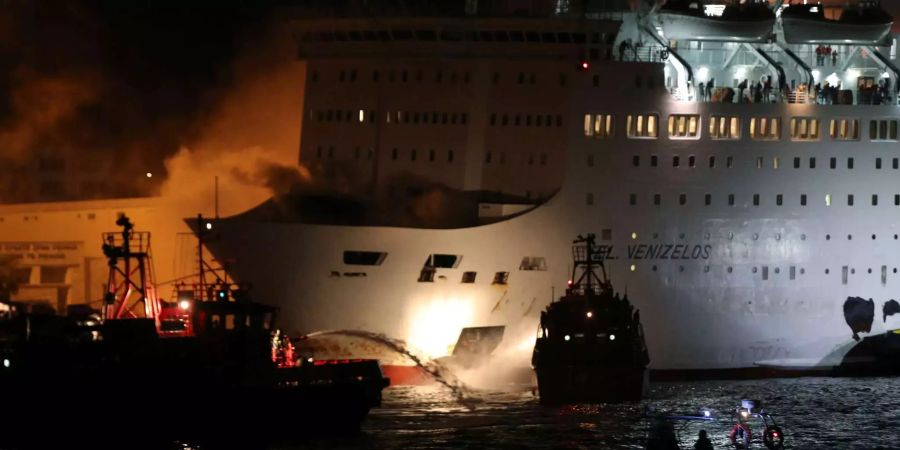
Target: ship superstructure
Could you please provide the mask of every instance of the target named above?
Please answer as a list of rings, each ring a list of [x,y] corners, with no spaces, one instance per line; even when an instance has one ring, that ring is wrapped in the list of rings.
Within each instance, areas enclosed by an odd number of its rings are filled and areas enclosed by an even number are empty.
[[[743,39],[709,36],[695,40],[666,38],[674,11],[643,5],[635,11],[598,12],[573,19],[560,18],[335,20],[297,23],[301,57],[307,64],[307,93],[300,161],[327,175],[349,170],[367,174],[351,215],[292,209],[309,203],[302,196],[277,198],[258,208],[214,224],[229,246],[209,244],[219,258],[234,258],[233,273],[237,278],[259,280],[297,330],[364,329],[404,339],[432,356],[445,355],[465,327],[505,325],[504,343],[497,351],[520,349],[524,366],[537,317],[568,272],[568,237],[589,230],[597,233],[606,266],[642,312],[653,369],[805,368],[837,365],[854,343],[852,328],[875,334],[899,328],[900,318],[888,311],[897,279],[900,190],[892,181],[900,168],[895,41],[881,22],[871,24],[873,40],[845,42],[840,34],[799,42],[786,40],[785,4],[772,10],[771,30]],[[720,32],[742,19],[704,6],[704,18],[717,17]],[[399,216],[374,213],[377,204],[404,205]],[[872,299],[876,315],[848,298]],[[820,5],[830,17],[841,11]]]

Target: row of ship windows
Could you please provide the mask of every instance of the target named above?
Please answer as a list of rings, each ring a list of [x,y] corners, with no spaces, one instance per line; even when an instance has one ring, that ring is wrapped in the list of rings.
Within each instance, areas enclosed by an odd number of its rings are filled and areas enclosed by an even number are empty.
[[[653,205],[660,206],[664,203],[662,194],[656,193],[650,197]],[[825,194],[823,198],[825,206],[831,206],[836,203],[836,198],[829,194]],[[639,204],[639,194],[631,193],[628,198],[629,205],[636,206]],[[753,206],[762,206],[762,198],[760,194],[752,194],[751,201]],[[688,205],[688,195],[682,192],[678,197],[677,204],[683,206]],[[703,197],[703,202],[704,206],[710,206],[714,203],[712,194],[706,193]],[[727,194],[726,201],[728,206],[736,206],[736,194]],[[784,194],[776,194],[774,204],[782,207],[785,203]],[[593,205],[595,201],[595,197],[593,193],[586,193],[585,201],[588,206]],[[845,197],[847,206],[855,206],[855,194],[849,194]],[[807,206],[808,202],[808,198],[807,194],[799,194],[799,206]],[[879,206],[879,195],[872,193],[870,200],[872,206]],[[900,206],[900,194],[893,194],[893,206]]]
[[[389,124],[402,124],[465,125],[468,121],[468,113],[438,112],[436,111],[416,112],[396,110],[387,112],[385,122]],[[491,126],[508,126],[563,127],[563,116],[559,114],[514,114],[491,114],[489,121]],[[341,122],[345,123],[374,124],[377,119],[377,111],[359,109],[356,113],[352,110],[309,110],[309,119],[321,122]]]
[[[488,30],[474,31],[394,28],[377,30],[343,30],[307,32],[300,35],[300,41],[305,42],[342,42],[381,41],[406,41],[415,40],[429,42],[441,41],[450,42],[525,43],[564,44],[587,44],[588,34],[583,32],[507,30]],[[616,35],[597,32],[590,33],[591,43],[598,44],[603,43],[611,45]]]
[[[758,170],[769,166],[765,157],[760,156],[755,159],[755,166]],[[711,155],[707,157],[707,164],[709,168],[716,168],[719,162],[719,160],[716,155]],[[693,168],[697,167],[697,158],[693,155],[688,155],[685,163],[687,167]],[[781,158],[777,156],[769,158],[773,169],[781,169]],[[658,155],[649,155],[649,167],[659,167],[659,159]],[[672,155],[672,167],[681,167],[683,161],[680,155]],[[838,169],[838,158],[834,157],[829,157],[829,169]],[[846,157],[846,169],[854,169],[855,165],[855,157]],[[640,167],[641,163],[641,155],[632,155],[632,166],[636,167]],[[726,156],[724,167],[729,168],[734,168],[734,158],[731,156]],[[808,157],[808,167],[814,170],[817,166],[817,157]],[[800,157],[793,157],[793,169],[800,169],[802,165],[802,161]],[[874,159],[874,165],[875,169],[882,169],[884,165],[881,156]],[[891,158],[891,167],[894,169],[900,169],[900,158]],[[590,153],[587,157],[587,166],[592,167],[595,165],[595,156]]]
[[[540,165],[545,166],[548,161],[548,157],[547,153],[542,153],[538,154],[539,160],[536,159],[536,154],[532,152],[527,155],[522,155],[523,161],[527,161],[527,165],[534,165],[538,161]],[[497,157],[495,158],[493,152],[486,152],[484,162],[487,164],[497,163],[502,165],[507,163],[506,152],[497,152]]]
[[[424,81],[424,71],[420,69],[415,71],[413,78],[408,70],[397,71],[393,70],[387,72],[387,81],[391,83],[396,82],[406,83],[412,80],[419,83]],[[537,74],[533,72],[519,72],[513,77],[515,84],[521,85],[537,85]],[[447,78],[452,85],[461,81],[465,84],[469,84],[471,80],[470,72],[463,72],[461,77],[457,72],[449,72]],[[340,70],[338,77],[338,82],[357,82],[357,70]],[[498,85],[502,83],[503,77],[500,72],[493,72],[491,79],[493,84]],[[445,79],[443,71],[434,71],[434,83],[442,83]],[[371,81],[376,83],[381,81],[381,72],[374,69],[371,73]],[[558,79],[559,86],[565,86],[567,82],[567,75],[560,73]],[[319,82],[319,71],[312,71],[310,76],[313,82]],[[599,81],[599,76],[595,76],[595,87]],[[649,77],[648,81],[652,87],[653,78]],[[640,84],[640,75],[636,81]]]
[[[465,125],[468,121],[468,113],[442,112],[433,111],[429,112],[389,111],[386,114],[385,122],[398,124],[403,123],[443,125]],[[374,124],[377,119],[377,111],[361,109],[357,111],[351,110],[311,110],[308,117],[310,121],[327,122],[338,122],[363,124],[367,123]]]
[[[442,156],[440,155],[441,151],[430,148],[426,153],[423,149],[422,154],[423,161],[427,157],[428,162],[434,162],[438,160],[445,160],[449,163],[453,163],[455,154],[454,150],[450,149]],[[353,154],[354,159],[359,160],[364,159],[370,161],[374,158],[374,148],[369,148],[363,149],[359,147],[355,147]],[[335,150],[333,146],[330,146],[325,149],[321,146],[317,146],[316,151],[316,158],[321,159],[325,158],[330,159],[334,159],[335,155]],[[411,161],[417,161],[420,154],[417,149],[410,149],[409,156]],[[396,160],[400,159],[400,150],[394,147],[391,151],[391,160]]]
[[[770,266],[752,266],[750,272],[755,275],[759,275],[762,280],[770,280]],[[848,284],[849,275],[856,275],[856,269],[848,266],[841,266],[842,284]],[[793,266],[789,266],[787,272],[790,280],[795,280],[798,273],[805,276],[805,268]],[[887,283],[888,268],[885,264],[880,267],[881,281],[883,285]],[[726,266],[724,271],[728,274],[734,274],[734,266]],[[773,267],[771,271],[776,275],[781,274],[781,267]],[[710,265],[703,265],[703,272],[708,273],[712,270]],[[635,263],[630,266],[630,272],[638,271],[638,267]],[[678,272],[682,274],[685,270],[685,265],[678,265]],[[831,272],[830,268],[824,268],[824,274],[829,275]],[[657,265],[652,265],[651,270],[655,272],[659,269]],[[870,267],[866,269],[868,274],[873,274],[873,269]],[[892,273],[897,275],[898,269],[894,266]]]
[[[667,130],[669,139],[700,139],[702,124],[701,116],[696,114],[670,114],[667,120]],[[708,119],[708,135],[710,139],[721,140],[738,140],[742,138],[742,122],[740,117],[711,115]],[[637,139],[655,139],[659,137],[659,114],[632,115],[626,116],[626,137]],[[750,139],[768,141],[781,139],[782,117],[754,117],[749,119],[749,133]],[[615,134],[615,116],[611,114],[584,114],[584,136],[592,138],[612,138]],[[791,117],[788,132],[792,141],[820,141],[820,120],[814,117]],[[834,141],[860,141],[861,130],[859,119],[840,118],[830,120],[828,126],[828,136]],[[869,119],[868,136],[870,141],[896,142],[900,136],[900,119]]]

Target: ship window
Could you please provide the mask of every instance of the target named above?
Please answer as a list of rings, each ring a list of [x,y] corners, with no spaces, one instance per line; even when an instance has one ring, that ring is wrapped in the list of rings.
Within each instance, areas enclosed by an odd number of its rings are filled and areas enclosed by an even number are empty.
[[[789,279],[791,280],[795,280],[796,276],[796,267],[794,266],[790,266],[789,271]]]
[[[735,198],[734,194],[729,194],[728,197],[728,205],[730,206],[734,206],[735,202]]]
[[[753,197],[753,205],[755,206],[759,206],[760,202],[760,195],[758,194],[754,194]]]
[[[704,199],[705,205],[707,206],[711,205],[711,194],[706,193]]]
[[[763,163],[764,161],[763,157],[757,157],[756,160],[756,167],[757,169],[761,169],[763,167]]]
[[[629,203],[631,206],[635,206],[637,203],[637,195],[635,194],[630,194],[629,199]]]
[[[871,198],[872,204],[873,206],[877,206],[878,204],[878,198],[877,194],[873,194]]]
[[[894,202],[895,206],[900,206],[900,194],[895,194],[894,197]]]
[[[892,161],[892,168],[896,170],[896,169],[900,168],[900,158],[893,158]]]
[[[657,167],[658,165],[658,156],[656,155],[651,155],[651,167]]]
[[[871,141],[898,141],[898,119],[882,119],[880,120],[870,120],[869,135]]]
[[[811,169],[815,169],[816,167],[816,159],[815,157],[811,157],[809,160],[809,168]]]
[[[801,194],[800,198],[800,202],[801,206],[806,206],[807,202],[807,198],[806,194]]]
[[[716,116],[710,116],[709,133],[711,139],[726,140],[735,140],[740,139],[741,135],[740,119],[738,117]]]
[[[715,168],[716,166],[716,158],[714,155],[710,155],[712,156],[709,156],[709,167],[711,168]]]
[[[875,163],[876,170],[877,169],[881,169],[882,167],[882,158],[876,158]]]
[[[504,272],[500,271],[502,272],[496,272],[494,278],[492,282],[492,284],[500,285],[504,285],[508,284],[509,272]]]
[[[591,204],[592,206],[594,202],[594,198],[592,193],[587,193],[586,196],[586,204],[590,206]]]
[[[780,165],[780,159],[778,156],[774,156],[772,161],[773,165],[773,169],[779,169]]]
[[[672,161],[673,168],[674,167],[679,167],[680,165],[680,158],[678,155],[674,155]]]
[[[854,202],[854,195],[852,194],[848,194],[847,201],[848,206],[853,206]]]
[[[793,163],[793,167],[796,169],[799,169],[800,167],[801,160],[800,157],[794,157]]]
[[[522,259],[518,270],[531,271],[546,271],[547,269],[545,257],[527,256]]]
[[[584,130],[585,136],[597,138],[608,138],[613,136],[614,126],[614,122],[613,115],[609,114],[596,114],[594,115],[588,114],[584,116]]]
[[[750,135],[752,139],[759,140],[778,140],[780,137],[780,118],[776,117],[753,117],[750,122]]]
[[[831,194],[826,194],[825,197],[825,202],[826,206],[831,206],[832,201],[831,203],[832,197],[831,199]]]
[[[679,204],[681,205],[685,205],[687,201],[687,197],[686,194],[680,194],[679,197]]]
[[[819,140],[819,121],[817,118],[803,117],[792,117],[790,124],[791,139],[794,141],[802,141]]]
[[[731,168],[733,168],[733,158],[732,156],[728,156],[726,159],[726,167],[730,169]]]
[[[832,169],[836,169],[836,159],[835,157],[831,157],[830,160],[830,168]]]
[[[587,163],[588,167],[593,167],[594,165],[594,154],[593,156],[592,154],[587,156]]]
[[[654,205],[659,206],[661,203],[661,195],[659,194],[654,194],[653,199]]]
[[[477,272],[471,271],[467,271],[462,274],[461,284],[462,283],[470,284],[475,283]]]
[[[633,155],[632,162],[633,166],[635,167],[639,167],[640,163],[640,156],[638,155]]]
[[[689,155],[688,162],[688,166],[692,168],[696,166],[696,162],[695,161],[696,159],[694,155]]]
[[[829,134],[832,140],[859,140],[860,135],[859,130],[859,119],[831,119],[829,127]]]
[[[432,254],[425,260],[424,266],[436,268],[456,268],[461,260],[462,256],[458,255],[444,254]]]
[[[783,204],[783,195],[781,194],[777,194],[776,197],[776,205],[778,206],[782,206]]]
[[[700,123],[700,115],[686,115],[678,114],[676,115],[669,115],[668,120],[668,134],[671,139],[691,139],[699,137]]]
[[[654,139],[658,137],[658,115],[654,114],[648,114],[646,115],[628,115],[626,124],[627,132],[627,136],[630,138],[650,138]]]

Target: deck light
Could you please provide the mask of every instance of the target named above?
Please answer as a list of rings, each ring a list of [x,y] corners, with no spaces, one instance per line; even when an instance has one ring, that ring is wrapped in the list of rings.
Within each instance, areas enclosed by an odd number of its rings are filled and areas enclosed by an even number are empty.
[[[209,222],[206,223],[206,228],[207,230],[211,230],[212,228],[212,224]]]
[[[9,368],[11,365],[11,363],[9,359],[5,359],[4,357],[3,362],[3,367],[5,368]]]
[[[570,336],[569,335],[565,335],[564,338],[565,341],[569,341],[570,340]]]
[[[152,178],[153,174],[151,172],[147,172],[146,175],[147,178]]]
[[[612,341],[616,340],[615,339],[615,335],[614,334],[610,334],[609,336],[609,340]]]
[[[592,318],[593,314],[591,311],[589,311],[586,313],[586,317],[588,318]]]
[[[580,65],[581,70],[583,71],[587,71],[589,68],[589,62],[585,60],[583,60]]]
[[[188,310],[190,307],[190,302],[187,300],[183,300],[179,301],[179,308],[183,310]]]

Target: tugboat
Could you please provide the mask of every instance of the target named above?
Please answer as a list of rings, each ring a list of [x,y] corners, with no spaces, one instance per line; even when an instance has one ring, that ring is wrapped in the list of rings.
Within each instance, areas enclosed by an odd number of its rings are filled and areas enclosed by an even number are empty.
[[[370,408],[380,406],[382,389],[388,385],[376,360],[298,360],[289,339],[275,328],[276,309],[250,300],[246,289],[216,274],[200,256],[200,277],[195,283],[178,285],[173,303],[160,299],[153,281],[149,233],[135,232],[129,219],[122,215],[117,222],[122,231],[103,235],[103,247],[111,275],[101,311],[71,311],[67,317],[37,314],[20,307],[0,322],[0,391],[2,395],[0,448],[118,444],[122,447],[189,440],[224,443],[281,441],[325,434],[347,435],[357,433]],[[52,428],[53,434],[39,431]],[[212,271],[215,281],[207,280]]]
[[[595,403],[640,400],[647,384],[649,357],[638,313],[630,303],[627,296],[619,297],[606,275],[602,254],[595,244],[595,236],[589,233],[586,238],[579,235],[573,243],[574,268],[564,296],[549,305],[541,314],[540,326],[531,362],[536,373],[540,399],[544,404]],[[594,270],[599,267],[603,273],[601,279]]]

